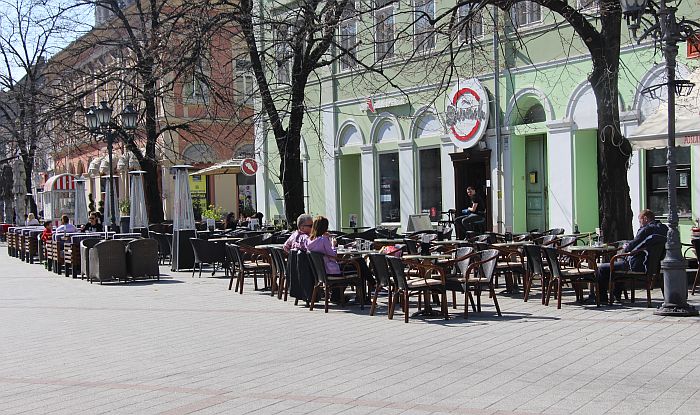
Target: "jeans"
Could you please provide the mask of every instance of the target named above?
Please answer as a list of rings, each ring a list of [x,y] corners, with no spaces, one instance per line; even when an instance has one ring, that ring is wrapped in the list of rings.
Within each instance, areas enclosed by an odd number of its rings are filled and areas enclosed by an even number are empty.
[[[606,302],[610,278],[610,263],[605,263],[598,266],[596,273],[597,281],[599,288],[601,302]],[[628,261],[618,260],[614,263],[615,270],[622,270],[626,271],[630,269]],[[614,294],[616,298],[620,298],[622,293],[622,287],[614,287]]]

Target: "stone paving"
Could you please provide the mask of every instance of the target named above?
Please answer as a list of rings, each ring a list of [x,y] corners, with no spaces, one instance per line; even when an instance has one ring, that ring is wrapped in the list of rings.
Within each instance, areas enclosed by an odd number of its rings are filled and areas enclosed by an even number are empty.
[[[100,285],[61,277],[7,256],[6,249],[0,247],[0,414],[192,414],[479,414],[700,414],[700,319],[658,317],[641,305],[598,308],[573,304],[573,296],[565,297],[561,310],[540,305],[538,291],[527,304],[519,298],[499,297],[504,316],[498,319],[488,297],[482,314],[463,319],[457,309],[450,320],[414,319],[405,325],[399,312],[393,321],[388,320],[383,306],[373,318],[357,307],[312,311],[249,289],[242,296],[227,290],[227,279],[213,277],[191,278],[189,273],[173,273],[163,266],[164,278],[159,282]],[[658,305],[662,295],[656,289],[654,299]],[[690,301],[700,307],[700,295]]]

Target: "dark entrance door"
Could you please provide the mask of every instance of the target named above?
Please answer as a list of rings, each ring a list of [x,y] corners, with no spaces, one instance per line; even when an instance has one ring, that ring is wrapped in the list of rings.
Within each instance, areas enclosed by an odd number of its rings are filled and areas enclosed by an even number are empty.
[[[453,164],[455,175],[455,207],[458,216],[462,210],[466,208],[466,187],[473,186],[476,190],[486,201],[486,230],[491,232],[492,215],[491,196],[490,189],[487,185],[490,181],[491,176],[490,159],[491,150],[466,149],[462,152],[450,154]]]

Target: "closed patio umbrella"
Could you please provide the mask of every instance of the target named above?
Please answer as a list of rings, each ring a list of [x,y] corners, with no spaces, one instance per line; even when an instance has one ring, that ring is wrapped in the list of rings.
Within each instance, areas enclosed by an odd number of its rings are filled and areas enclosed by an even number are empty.
[[[143,182],[143,175],[146,171],[138,170],[129,173],[131,178],[130,185],[130,231],[133,232],[135,228],[146,228],[148,225],[148,218],[146,210]]]
[[[194,254],[189,239],[191,237],[196,237],[194,215],[189,185],[188,169],[192,167],[188,165],[178,165],[171,167],[175,172],[175,196],[174,201],[173,224],[172,264],[171,269],[175,271],[186,269],[191,269],[194,265]]]
[[[104,222],[111,224],[112,204],[111,197],[112,193],[111,189],[114,184],[110,182],[110,178],[107,174],[107,176],[102,176],[106,183],[105,187],[104,210]],[[118,203],[118,198],[116,194],[116,188],[114,194],[115,199],[114,202],[115,224],[118,226],[120,221],[120,213]]]
[[[73,223],[76,225],[84,225],[87,221],[88,214],[86,198],[86,190],[85,186],[86,180],[83,176],[74,180],[75,186],[75,191],[74,214]]]

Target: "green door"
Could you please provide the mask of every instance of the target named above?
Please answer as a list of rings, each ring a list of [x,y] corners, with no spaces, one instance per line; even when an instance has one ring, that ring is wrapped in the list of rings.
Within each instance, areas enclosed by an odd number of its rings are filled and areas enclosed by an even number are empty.
[[[360,155],[357,155],[344,155],[339,158],[340,181],[339,186],[340,217],[341,227],[348,227],[350,215],[357,215],[357,225],[362,224],[362,196],[361,178]]]
[[[541,231],[547,230],[547,184],[546,179],[547,175],[546,164],[546,141],[545,136],[526,137],[526,156],[525,164],[526,170],[525,174],[526,190],[526,222],[527,230],[539,229]]]

